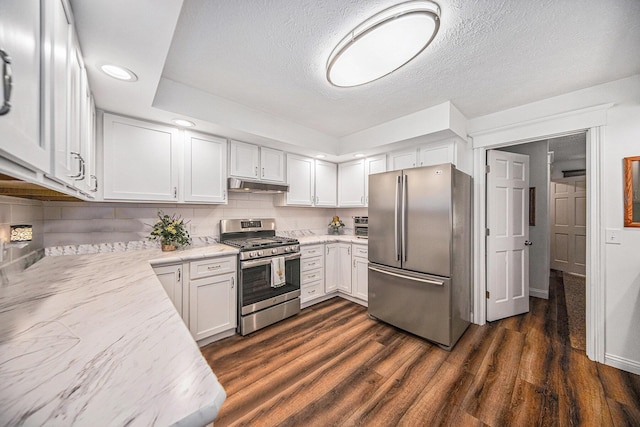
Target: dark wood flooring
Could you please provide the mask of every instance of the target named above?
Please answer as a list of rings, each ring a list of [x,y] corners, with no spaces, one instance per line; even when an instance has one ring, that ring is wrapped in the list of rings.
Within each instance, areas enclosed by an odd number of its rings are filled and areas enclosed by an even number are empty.
[[[303,310],[299,315],[245,337],[234,336],[206,346],[202,351],[228,395],[215,423],[216,427],[232,425],[268,426],[576,426],[640,426],[640,377],[589,360],[583,352],[571,348],[568,337],[567,318],[561,282],[552,277],[550,300],[531,298],[531,312],[481,326],[472,325],[450,353],[421,339],[369,318],[365,308],[338,297]]]

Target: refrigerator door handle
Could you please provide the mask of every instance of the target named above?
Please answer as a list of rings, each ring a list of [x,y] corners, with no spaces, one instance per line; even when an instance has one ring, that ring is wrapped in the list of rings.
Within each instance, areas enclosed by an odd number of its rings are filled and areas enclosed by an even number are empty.
[[[377,272],[388,275],[405,279],[420,282],[431,284],[439,286],[444,286],[444,282],[442,281],[433,280],[420,278],[399,274],[384,270],[376,268],[377,267],[368,266],[368,269]]]
[[[397,261],[401,261],[401,254],[399,250],[399,245],[398,224],[398,214],[399,206],[400,202],[399,197],[401,181],[401,176],[397,176],[396,179],[395,205],[394,214],[394,247]]]
[[[407,244],[406,225],[407,203],[407,175],[403,173],[402,190],[402,223],[401,221],[402,231],[401,235],[402,243],[402,252],[405,263],[407,260]]]

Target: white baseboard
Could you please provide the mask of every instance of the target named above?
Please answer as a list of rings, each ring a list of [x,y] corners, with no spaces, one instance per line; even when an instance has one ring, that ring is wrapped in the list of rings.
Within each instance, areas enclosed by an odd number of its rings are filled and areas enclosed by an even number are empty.
[[[614,355],[605,353],[605,359],[604,363],[609,366],[610,366],[635,374],[640,375],[640,362]]]
[[[197,342],[198,347],[203,347],[209,344],[222,339],[232,336],[236,334],[236,329],[234,328],[214,335],[203,339],[198,341]]]
[[[351,296],[343,293],[342,292],[338,292],[338,295],[342,298],[361,305],[367,307],[368,307],[368,302]]]
[[[304,309],[319,303],[330,299],[338,296],[338,292],[333,292],[316,298],[312,300],[309,300],[303,303],[301,303],[301,309]]]
[[[529,288],[529,295],[535,297],[545,299],[549,299],[549,291],[547,290],[533,288]]]

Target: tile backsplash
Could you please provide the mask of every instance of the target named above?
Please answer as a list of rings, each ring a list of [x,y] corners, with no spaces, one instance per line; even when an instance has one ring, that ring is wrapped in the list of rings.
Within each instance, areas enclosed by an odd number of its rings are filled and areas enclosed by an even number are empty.
[[[150,234],[151,226],[155,221],[159,209],[170,215],[177,214],[188,222],[188,228],[192,237],[219,236],[219,220],[233,218],[254,218],[275,217],[278,231],[289,231],[305,229],[316,230],[325,230],[334,215],[339,215],[344,222],[347,228],[353,228],[353,215],[366,215],[366,208],[350,209],[290,207],[274,206],[274,195],[252,193],[246,194],[231,193],[227,205],[189,205],[179,204],[59,202],[43,202],[44,247],[93,244],[144,240]]]

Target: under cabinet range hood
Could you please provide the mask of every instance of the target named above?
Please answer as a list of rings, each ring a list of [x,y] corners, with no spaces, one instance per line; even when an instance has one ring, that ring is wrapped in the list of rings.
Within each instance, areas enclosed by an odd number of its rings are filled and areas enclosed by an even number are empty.
[[[289,191],[289,186],[286,184],[279,184],[256,181],[245,180],[236,178],[228,178],[228,188],[229,192],[263,193],[264,194],[275,194],[284,193]]]

